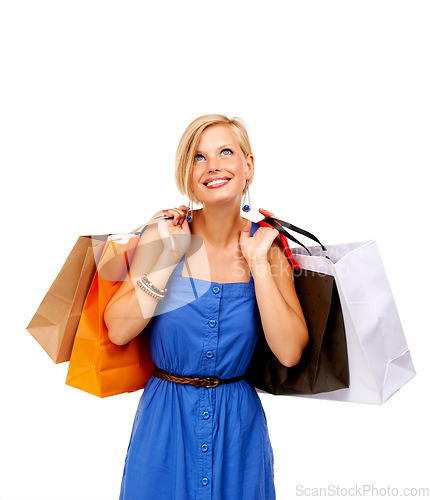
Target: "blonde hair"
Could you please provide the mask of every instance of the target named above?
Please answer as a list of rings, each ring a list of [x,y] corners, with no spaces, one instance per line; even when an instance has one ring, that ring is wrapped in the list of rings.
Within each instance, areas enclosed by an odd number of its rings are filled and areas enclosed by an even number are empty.
[[[175,181],[180,193],[185,195],[194,202],[200,203],[192,190],[192,177],[191,173],[197,148],[203,131],[209,127],[215,125],[225,125],[229,126],[236,136],[241,149],[246,158],[252,151],[245,123],[240,118],[236,117],[230,119],[224,115],[218,114],[208,114],[199,117],[190,123],[182,135],[176,152],[175,163]],[[245,194],[246,186],[243,191]],[[251,184],[252,180],[247,183]]]

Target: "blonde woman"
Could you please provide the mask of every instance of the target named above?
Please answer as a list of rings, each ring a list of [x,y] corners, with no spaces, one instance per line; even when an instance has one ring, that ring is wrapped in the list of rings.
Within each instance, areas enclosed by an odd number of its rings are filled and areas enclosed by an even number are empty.
[[[240,119],[213,114],[199,117],[190,124],[181,137],[176,156],[176,182],[180,192],[190,198],[190,207],[182,206],[157,212],[153,218],[171,216],[148,227],[142,236],[131,266],[132,282],[124,282],[104,311],[111,341],[123,346],[139,334],[148,335],[152,357],[156,367],[139,401],[125,460],[119,500],[275,500],[274,459],[264,410],[256,390],[244,377],[258,339],[258,324],[262,326],[268,344],[279,361],[287,367],[297,364],[308,341],[306,322],[295,291],[291,267],[283,252],[277,229],[263,227],[241,216],[241,209],[248,212],[250,201],[243,203],[254,175],[254,159],[245,126]],[[152,255],[140,253],[147,242],[152,242]],[[274,216],[270,211],[259,209],[262,216]],[[192,210],[193,202],[202,204],[202,209]],[[203,247],[196,251],[195,241],[203,241]]]

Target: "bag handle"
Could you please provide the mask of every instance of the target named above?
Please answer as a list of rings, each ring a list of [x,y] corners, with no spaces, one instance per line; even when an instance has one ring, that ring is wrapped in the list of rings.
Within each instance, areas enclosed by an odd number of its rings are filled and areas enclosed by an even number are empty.
[[[148,226],[154,223],[158,222],[163,219],[171,219],[175,218],[173,216],[169,216],[163,215],[150,220],[150,221],[142,225],[131,231],[130,230],[130,234],[136,234],[136,233],[139,229],[143,228],[140,232],[139,236],[141,236],[144,231],[147,227]]]
[[[266,217],[259,222],[262,222],[270,225],[276,229],[282,234],[287,237],[301,246],[311,255],[310,250],[298,240],[284,229],[283,225],[284,226],[307,237],[320,245],[323,251],[327,252],[327,250],[317,237],[311,233],[294,225],[277,218],[270,217]]]
[[[289,223],[273,217],[266,217],[257,223],[264,227],[273,227],[279,231],[281,240],[286,254],[294,270],[299,270],[300,266],[293,257],[287,239],[288,238],[297,243],[305,249],[310,256],[312,255],[308,248],[304,245],[287,231],[285,230],[284,225],[290,229],[306,236],[319,244],[324,252],[327,252],[327,250],[318,239],[318,238],[311,233]],[[330,260],[330,256],[326,255],[324,256]]]
[[[295,261],[290,250],[287,238],[295,242],[304,248],[310,256],[312,255],[308,248],[287,231],[283,226],[287,227],[293,231],[297,232],[305,236],[319,244],[324,252],[328,251],[315,235],[303,229],[280,219],[272,217],[266,217],[257,223],[263,227],[265,226],[269,226],[273,227],[279,231],[284,248],[287,254],[287,257],[295,270],[300,269],[300,265]],[[172,219],[175,217],[163,215],[155,218],[131,231],[130,234],[136,234],[141,229],[139,236],[141,236],[147,227],[152,224],[157,223],[161,220]],[[326,258],[331,259],[327,255]]]

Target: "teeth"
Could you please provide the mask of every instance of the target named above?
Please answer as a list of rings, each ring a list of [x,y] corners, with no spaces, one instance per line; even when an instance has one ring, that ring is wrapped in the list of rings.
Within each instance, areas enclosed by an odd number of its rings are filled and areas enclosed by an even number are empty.
[[[228,179],[219,179],[221,180],[216,180],[212,181],[207,184],[206,185],[206,186],[210,186],[210,185],[223,183],[228,182]]]

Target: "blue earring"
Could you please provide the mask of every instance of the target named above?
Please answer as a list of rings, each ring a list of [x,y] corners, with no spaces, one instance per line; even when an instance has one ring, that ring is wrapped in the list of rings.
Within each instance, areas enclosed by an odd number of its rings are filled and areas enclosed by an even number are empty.
[[[243,199],[243,203],[242,210],[245,212],[249,212],[251,209],[251,205],[249,189],[249,184],[247,179],[246,181],[246,190]],[[245,201],[247,195],[248,197],[248,204],[245,204]]]
[[[192,200],[190,199],[189,207],[190,205],[190,207],[187,213],[187,215],[186,217],[188,222],[192,222],[193,218],[192,216],[193,204]]]

